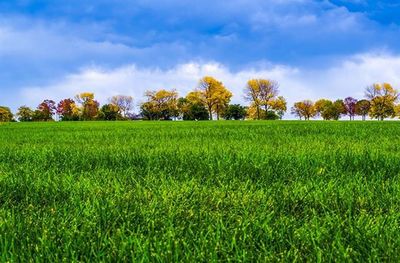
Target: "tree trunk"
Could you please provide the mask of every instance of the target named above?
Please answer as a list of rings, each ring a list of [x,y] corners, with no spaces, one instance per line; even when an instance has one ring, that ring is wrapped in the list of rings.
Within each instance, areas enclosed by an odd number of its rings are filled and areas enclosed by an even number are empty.
[[[265,105],[265,119],[267,119],[268,113],[268,105]]]
[[[213,120],[212,113],[212,107],[210,107],[208,108],[209,112],[209,120]]]

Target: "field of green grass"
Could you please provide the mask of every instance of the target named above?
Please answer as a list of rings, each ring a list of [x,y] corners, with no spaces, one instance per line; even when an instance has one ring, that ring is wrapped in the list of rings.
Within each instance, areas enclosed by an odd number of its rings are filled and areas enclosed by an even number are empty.
[[[14,123],[0,125],[0,261],[145,261],[189,262],[200,261],[273,261],[277,260],[318,261],[400,261],[400,124],[396,122],[315,122],[281,121],[273,122],[222,121],[218,122],[126,122],[42,123]]]

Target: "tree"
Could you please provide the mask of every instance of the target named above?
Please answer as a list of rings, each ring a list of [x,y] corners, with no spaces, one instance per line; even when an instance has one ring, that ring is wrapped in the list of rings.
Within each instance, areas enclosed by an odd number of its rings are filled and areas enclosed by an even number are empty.
[[[341,117],[341,115],[346,114],[346,110],[345,105],[343,101],[339,99],[334,102],[333,102],[332,106],[329,111],[331,119],[335,120],[339,120]]]
[[[314,105],[317,114],[321,116],[324,120],[338,120],[341,116],[341,115],[346,113],[345,108],[345,106],[342,100],[337,100],[334,102],[331,101],[326,99],[321,99],[317,101],[316,101]]]
[[[45,99],[42,103],[41,102],[37,108],[37,110],[35,110],[32,119],[35,121],[53,121],[53,115],[55,114],[56,110],[56,103],[52,100]]]
[[[159,119],[159,114],[156,108],[155,103],[151,102],[147,101],[149,102],[145,102],[140,105],[140,113],[144,120],[155,120]]]
[[[273,99],[270,101],[270,105],[272,110],[275,111],[276,115],[281,119],[283,118],[283,116],[287,110],[287,104],[286,99],[282,96],[280,96],[275,99]]]
[[[74,100],[70,99],[64,99],[59,102],[57,106],[57,113],[60,117],[62,121],[74,121],[79,120],[79,109]]]
[[[187,98],[179,98],[177,104],[179,113],[183,120],[208,120],[209,116],[208,112],[204,105],[197,101],[198,102],[193,102],[191,101]]]
[[[374,84],[366,89],[365,95],[370,101],[370,109],[369,114],[371,118],[375,118],[379,120],[383,120],[388,117],[394,117],[395,113],[395,104],[398,99],[399,95],[398,91],[394,89],[391,85],[387,83],[381,84]]]
[[[119,113],[125,118],[127,117],[129,113],[133,108],[133,97],[129,96],[121,95],[116,95],[118,96],[114,96],[109,99],[110,103],[115,105],[119,107]]]
[[[350,120],[354,120],[354,116],[356,115],[356,109],[357,99],[355,99],[351,97],[346,97],[344,101],[345,111],[348,116],[349,116]]]
[[[190,106],[193,104],[186,98],[182,97],[177,100],[177,106],[180,117],[182,117],[189,112],[190,108]]]
[[[291,113],[297,116],[301,119],[304,117],[305,120],[309,120],[310,118],[315,117],[317,113],[314,103],[310,100],[303,100],[305,101],[297,102],[295,103],[291,110]]]
[[[18,108],[17,116],[19,121],[22,122],[28,122],[33,120],[33,117],[34,113],[32,109],[26,106],[22,106]]]
[[[185,115],[183,117],[184,120],[207,120],[209,119],[209,115],[207,110],[205,106],[201,104],[194,104],[190,106],[189,112]]]
[[[253,107],[255,107],[257,119],[261,119],[261,107],[267,113],[274,104],[274,100],[277,96],[279,91],[279,84],[275,81],[264,79],[252,79],[248,81],[245,91],[245,98],[252,103]]]
[[[91,100],[86,103],[85,104],[83,108],[81,118],[84,120],[95,120],[98,116],[99,111],[99,107],[100,103],[95,100]]]
[[[252,103],[248,106],[250,107],[247,107],[246,114],[247,119],[254,120],[265,119],[265,112],[258,107],[255,106],[254,103]]]
[[[93,93],[85,92],[86,93],[81,93],[75,96],[75,100],[79,103],[81,104],[81,119],[84,120],[93,120],[97,118],[99,111],[99,103],[95,100],[94,99],[94,95]]]
[[[321,116],[324,120],[328,120],[330,119],[330,115],[328,111],[329,107],[331,107],[333,103],[330,100],[326,99],[318,99],[314,104],[314,106],[316,111],[316,115],[317,115]]]
[[[110,104],[103,105],[99,113],[99,119],[113,121],[122,119],[122,116],[120,112],[121,112],[118,106],[114,104],[110,103]]]
[[[246,116],[246,107],[242,106],[239,104],[231,104],[233,105],[229,105],[223,114],[223,118],[227,120],[244,120]]]
[[[221,85],[215,92],[215,103],[213,109],[217,116],[217,120],[219,120],[221,115],[223,114],[228,107],[232,96],[232,93],[222,86]]]
[[[209,113],[209,119],[212,120],[214,111],[217,114],[217,120],[228,105],[233,94],[227,89],[225,87],[221,82],[210,76],[206,76],[200,80],[199,86],[197,90],[190,94],[189,95],[197,100],[206,107]]]
[[[147,98],[146,102],[142,103],[141,107],[142,115],[147,119],[153,120],[156,119],[170,120],[172,116],[173,117],[178,117],[178,105],[177,107],[178,93],[174,90],[169,91],[164,89],[157,91],[148,91],[144,94]]]
[[[362,120],[365,121],[370,109],[370,101],[364,99],[362,100],[357,101],[355,108],[355,113],[360,116],[362,116]]]
[[[10,109],[10,108],[4,106],[0,106],[0,122],[9,122],[13,121],[13,115]]]

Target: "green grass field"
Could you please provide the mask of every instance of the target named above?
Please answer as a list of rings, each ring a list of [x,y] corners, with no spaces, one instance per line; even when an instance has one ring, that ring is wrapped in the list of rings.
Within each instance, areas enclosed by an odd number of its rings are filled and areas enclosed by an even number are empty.
[[[0,261],[146,261],[274,261],[278,260],[321,261],[400,261],[400,124],[396,122],[301,122],[294,121],[259,122],[154,122],[16,123],[0,125]]]

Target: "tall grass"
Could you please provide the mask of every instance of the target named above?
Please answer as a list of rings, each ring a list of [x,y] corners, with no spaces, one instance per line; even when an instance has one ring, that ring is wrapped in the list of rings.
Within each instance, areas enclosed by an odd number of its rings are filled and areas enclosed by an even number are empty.
[[[0,126],[0,261],[188,261],[273,261],[277,260],[298,261],[400,261],[400,125],[394,122],[288,122],[128,122],[106,123],[98,122],[76,123],[14,123]]]

